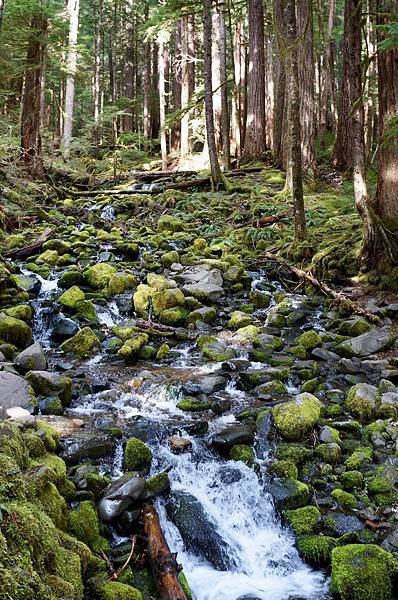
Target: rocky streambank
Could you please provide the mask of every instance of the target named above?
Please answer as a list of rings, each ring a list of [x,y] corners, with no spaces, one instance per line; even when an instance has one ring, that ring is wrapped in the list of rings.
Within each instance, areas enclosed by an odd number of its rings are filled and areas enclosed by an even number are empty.
[[[1,594],[14,599],[49,598],[147,599],[158,596],[142,532],[142,508],[154,501],[172,552],[178,550],[183,569],[179,577],[187,598],[233,600],[244,599],[330,598],[374,600],[396,598],[398,527],[396,508],[398,483],[397,461],[398,415],[397,303],[371,305],[378,324],[338,310],[312,291],[282,282],[274,271],[259,271],[244,248],[231,247],[210,236],[198,237],[196,225],[171,211],[143,225],[137,211],[140,198],[129,196],[104,213],[104,202],[84,206],[79,217],[57,212],[57,229],[38,254],[3,264],[0,271],[0,408]],[[9,236],[8,246],[24,246],[31,234]],[[138,542],[130,561],[131,539],[138,534]],[[128,567],[111,579],[127,561]]]

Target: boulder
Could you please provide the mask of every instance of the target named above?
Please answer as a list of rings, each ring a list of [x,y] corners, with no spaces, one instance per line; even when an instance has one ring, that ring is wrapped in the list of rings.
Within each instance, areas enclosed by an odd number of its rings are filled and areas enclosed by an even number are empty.
[[[250,425],[242,424],[237,425],[232,425],[227,427],[213,436],[211,440],[212,446],[218,451],[225,456],[229,456],[230,450],[236,445],[244,444],[245,445],[252,445],[254,441],[254,433],[252,428]]]
[[[183,283],[183,290],[186,295],[193,296],[199,300],[204,301],[216,301],[224,295],[223,282],[221,271],[206,264],[202,264],[187,268],[183,272],[178,274],[177,279]]]
[[[75,335],[79,331],[79,327],[76,321],[61,314],[59,314],[56,318],[54,326],[52,333],[52,337],[56,340],[62,341],[71,337]]]
[[[65,406],[71,401],[72,393],[72,381],[68,376],[42,370],[31,370],[26,376],[26,378],[37,394],[48,395],[58,395]]]
[[[339,354],[345,357],[350,358],[354,356],[359,357],[365,357],[374,354],[391,346],[395,340],[395,336],[389,329],[375,329],[361,335],[342,342],[336,346],[335,350]]]
[[[17,367],[22,371],[37,370],[42,371],[47,368],[47,359],[43,350],[40,344],[36,342],[17,355],[14,362]]]
[[[116,480],[109,486],[105,490],[102,498],[99,503],[98,508],[99,514],[103,522],[108,523],[116,519],[136,501],[140,499],[144,495],[145,489],[145,479],[126,472],[123,476]]]
[[[210,519],[207,515],[198,499],[194,496],[186,492],[181,491],[177,491],[172,493],[166,505],[167,513],[170,519],[179,530],[187,549],[206,558],[217,570],[226,571],[234,567],[234,553],[232,548],[230,548],[217,531],[217,527]]]
[[[157,317],[165,310],[167,309],[184,306],[185,302],[185,297],[181,290],[177,288],[171,288],[160,291],[154,293],[152,297],[152,304],[154,313]]]
[[[114,449],[114,443],[110,437],[101,433],[83,431],[75,434],[75,435],[63,438],[61,442],[61,451],[60,456],[69,464],[76,464],[85,459],[97,459],[111,454]]]
[[[0,372],[0,399],[1,405],[5,410],[15,407],[21,407],[30,410],[35,406],[36,402],[34,392],[28,381],[17,375],[4,371]]]
[[[224,377],[216,375],[206,375],[197,380],[192,380],[183,384],[183,389],[184,393],[191,395],[204,394],[210,395],[225,388],[226,382],[227,384],[227,379]]]
[[[32,331],[29,325],[22,320],[0,313],[0,340],[13,344],[19,348],[25,348],[31,344],[32,340]]]
[[[319,420],[322,406],[321,402],[312,394],[304,392],[296,396],[294,401],[278,405],[273,408],[272,412],[276,427],[283,437],[288,440],[299,440],[303,438]]]
[[[352,386],[348,392],[345,401],[345,406],[352,415],[361,422],[364,423],[371,421],[375,415],[380,403],[380,392],[376,387],[366,383],[359,383],[359,384]]]
[[[13,421],[27,425],[34,425],[36,419],[29,411],[25,409],[17,406],[7,409],[6,414],[7,414],[7,418]]]
[[[92,355],[96,349],[100,348],[100,341],[96,335],[90,327],[85,327],[71,338],[63,342],[59,348],[65,352],[70,352],[77,355],[82,358],[86,358]]]
[[[85,278],[87,282],[92,288],[97,289],[103,289],[107,287],[111,279],[116,273],[116,269],[113,265],[106,263],[99,263],[87,269],[84,274]]]
[[[75,308],[77,304],[85,299],[85,293],[77,286],[73,286],[68,289],[58,298],[58,302],[64,306],[71,309]]]

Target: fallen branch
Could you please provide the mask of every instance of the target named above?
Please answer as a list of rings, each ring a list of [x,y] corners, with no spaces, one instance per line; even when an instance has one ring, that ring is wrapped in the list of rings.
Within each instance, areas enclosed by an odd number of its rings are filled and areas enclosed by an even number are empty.
[[[122,572],[126,569],[130,562],[133,556],[134,552],[135,545],[137,537],[135,534],[131,539],[132,539],[131,551],[127,559],[123,565],[116,571],[114,571],[108,579],[113,581],[117,579]]]
[[[261,228],[269,226],[275,223],[279,222],[285,218],[290,217],[292,213],[290,212],[287,212],[276,215],[264,216],[259,218],[254,221],[253,226],[257,228]]]
[[[268,261],[272,261],[284,267],[294,274],[300,279],[305,281],[321,291],[324,295],[332,298],[338,306],[344,302],[348,302],[352,312],[360,315],[377,324],[380,323],[379,317],[362,308],[359,304],[340,292],[337,292],[331,288],[325,283],[319,280],[309,273],[292,265],[284,259],[268,252],[266,252],[261,255]]]
[[[148,558],[152,571],[159,593],[160,600],[187,600],[186,596],[178,579],[178,574],[181,568],[176,559],[176,553],[171,553],[161,527],[158,515],[154,506],[148,504],[144,506],[142,513],[142,520],[147,542]]]
[[[21,258],[25,258],[34,254],[41,249],[42,245],[52,237],[54,232],[53,228],[47,228],[39,237],[36,241],[29,245],[22,248],[12,250],[5,254],[6,258],[12,258],[10,259]]]

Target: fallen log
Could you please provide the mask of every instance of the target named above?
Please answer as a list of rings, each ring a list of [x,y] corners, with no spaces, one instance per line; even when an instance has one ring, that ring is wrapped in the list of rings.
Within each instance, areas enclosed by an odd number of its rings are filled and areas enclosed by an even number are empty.
[[[348,304],[352,312],[362,316],[366,318],[370,321],[379,324],[380,322],[380,318],[362,307],[356,301],[352,300],[347,296],[331,288],[325,283],[319,280],[309,273],[292,265],[284,259],[274,254],[267,252],[261,254],[267,261],[272,261],[282,266],[298,277],[301,280],[305,281],[322,292],[326,296],[331,297],[337,306],[345,302]]]
[[[5,257],[13,259],[20,258],[25,258],[30,256],[34,254],[39,251],[44,243],[49,240],[53,236],[54,230],[51,228],[47,228],[33,243],[22,248],[12,250],[5,254]]]
[[[147,541],[148,558],[158,591],[160,600],[187,600],[186,596],[178,579],[178,574],[181,569],[177,562],[175,553],[171,553],[161,527],[158,515],[154,506],[147,504],[142,511],[142,522]]]

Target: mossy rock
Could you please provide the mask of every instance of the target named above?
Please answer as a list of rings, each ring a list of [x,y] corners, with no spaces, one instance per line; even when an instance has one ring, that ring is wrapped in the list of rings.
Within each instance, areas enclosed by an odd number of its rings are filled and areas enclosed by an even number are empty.
[[[362,423],[366,423],[372,420],[372,419],[376,414],[380,401],[380,393],[376,387],[365,383],[360,383],[351,387],[345,399],[345,406],[352,415]]]
[[[168,232],[179,232],[184,231],[185,227],[184,222],[180,219],[171,215],[162,215],[158,221],[158,230]]]
[[[331,442],[320,444],[315,449],[316,453],[323,462],[331,464],[335,464],[338,463],[341,457],[341,447],[337,443]]]
[[[391,580],[397,571],[397,565],[390,553],[373,544],[351,544],[333,549],[332,556],[331,589],[332,593],[342,600],[390,600],[392,596],[392,589]]]
[[[276,452],[276,456],[278,460],[290,460],[296,465],[300,466],[312,458],[313,452],[301,445],[283,443],[277,446]]]
[[[85,294],[79,287],[75,285],[66,290],[58,299],[58,302],[62,305],[68,308],[74,309],[78,303],[85,300]]]
[[[199,412],[211,409],[211,403],[207,400],[202,400],[192,397],[188,397],[179,401],[176,406],[181,410],[185,412]]]
[[[101,290],[107,287],[109,283],[112,278],[116,273],[116,269],[113,265],[106,263],[99,263],[87,269],[84,273],[85,279],[90,287]]]
[[[152,460],[152,453],[149,447],[143,442],[137,438],[132,437],[127,441],[124,452],[124,460],[127,470],[136,471],[144,471],[149,468]]]
[[[105,578],[100,577],[96,577],[89,580],[88,585],[96,600],[142,600],[142,595],[139,590],[136,589],[129,585],[122,583],[110,581]]]
[[[21,304],[10,308],[4,309],[4,312],[7,316],[24,321],[29,323],[32,320],[33,314],[32,308],[26,304]]]
[[[308,393],[304,393],[297,395],[294,401],[275,406],[272,410],[273,417],[278,430],[285,439],[292,440],[298,440],[303,438],[315,425],[319,421],[322,406],[321,402],[314,396]]]
[[[153,309],[155,316],[159,316],[164,310],[178,307],[183,307],[185,304],[185,297],[183,293],[180,289],[176,288],[171,288],[160,291],[154,293],[152,297],[152,303]]]
[[[65,500],[56,487],[53,482],[48,482],[41,490],[38,499],[43,508],[44,512],[48,515],[56,526],[58,528],[62,530],[67,530],[69,523],[69,517]]]
[[[355,509],[357,506],[357,501],[354,495],[350,493],[337,488],[331,492],[331,497],[342,507],[348,509]]]
[[[310,330],[303,333],[296,339],[296,344],[302,346],[307,350],[311,350],[322,345],[322,339],[320,335],[314,330]]]
[[[25,499],[26,493],[26,481],[18,464],[13,458],[4,454],[0,453],[0,502],[2,503],[10,501],[10,500]]]
[[[145,490],[148,495],[152,497],[166,493],[170,490],[170,481],[168,473],[162,472],[147,479],[145,483]]]
[[[126,361],[131,362],[137,359],[142,348],[148,343],[149,339],[149,334],[141,333],[136,335],[130,339],[128,339],[118,351],[117,354],[125,359]]]
[[[94,551],[98,553],[109,550],[109,544],[107,540],[100,535],[99,528],[99,523],[97,511],[94,503],[90,501],[82,501],[76,509],[70,512],[70,527],[72,532],[76,537]]]
[[[293,461],[289,460],[278,460],[273,462],[269,469],[272,474],[278,477],[285,478],[294,479],[298,479],[298,471],[297,467]]]
[[[271,492],[279,509],[293,509],[303,507],[308,504],[309,496],[309,489],[308,485],[300,481],[287,478],[289,479],[283,479],[271,488]]]
[[[52,266],[55,266],[59,258],[59,253],[55,250],[46,250],[37,257],[35,261],[38,265],[44,264]]]
[[[145,284],[139,284],[133,296],[133,303],[134,309],[137,314],[142,317],[148,317],[149,311],[151,306],[151,302],[152,296],[157,292],[155,288]]]
[[[83,274],[79,270],[75,269],[71,269],[63,273],[60,277],[58,281],[58,287],[64,289],[68,289],[74,286],[79,286],[83,284],[84,280]]]
[[[249,315],[248,315],[241,311],[233,311],[230,316],[229,320],[227,323],[227,327],[231,329],[239,329],[246,326],[251,325],[253,318]]]
[[[95,305],[89,300],[83,300],[78,302],[75,306],[76,314],[79,319],[82,319],[91,323],[98,323],[98,317],[96,312]]]
[[[177,263],[179,260],[179,255],[177,251],[173,250],[168,252],[161,255],[160,260],[161,264],[166,267],[170,267],[173,263]]]
[[[321,514],[318,508],[314,506],[307,506],[293,510],[287,510],[284,514],[284,516],[296,535],[307,534],[313,533],[316,529],[320,520]]]
[[[359,489],[363,487],[364,478],[363,474],[359,471],[355,470],[346,471],[340,475],[340,481],[343,487],[347,491],[351,491],[357,489]]]
[[[117,272],[110,278],[108,284],[104,289],[104,293],[105,297],[110,298],[118,294],[121,294],[130,289],[134,288],[137,284],[137,280],[134,274],[123,272]]]
[[[50,452],[54,452],[58,448],[59,442],[60,437],[58,432],[51,425],[45,421],[41,419],[36,419],[36,430],[38,434],[44,443],[46,447]]]
[[[71,246],[71,244],[62,240],[58,239],[52,239],[45,242],[42,247],[44,251],[49,250],[56,250],[57,252],[60,256],[70,252]]]
[[[163,324],[171,326],[179,326],[184,324],[188,315],[188,311],[180,307],[175,307],[177,308],[172,308],[166,309],[161,312],[159,316],[159,321]]]
[[[336,539],[328,536],[318,535],[300,535],[296,542],[298,550],[303,559],[311,565],[318,568],[330,565],[331,561],[332,551],[337,545],[338,543]]]
[[[9,343],[11,343],[18,347],[23,349],[32,344],[32,331],[29,325],[22,320],[4,314],[0,312],[0,340]]]
[[[232,447],[230,451],[230,459],[236,461],[241,461],[247,464],[252,464],[255,460],[255,453],[253,449],[249,446],[244,444],[239,444]]]
[[[60,345],[60,349],[65,352],[75,354],[82,358],[89,358],[100,346],[100,341],[94,332],[90,327],[85,327],[71,338],[67,340]]]
[[[170,347],[167,343],[163,343],[158,349],[156,355],[156,359],[159,360],[163,360],[169,357],[170,353]]]

